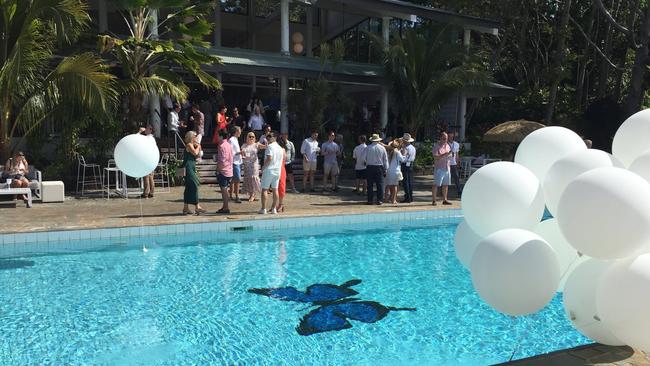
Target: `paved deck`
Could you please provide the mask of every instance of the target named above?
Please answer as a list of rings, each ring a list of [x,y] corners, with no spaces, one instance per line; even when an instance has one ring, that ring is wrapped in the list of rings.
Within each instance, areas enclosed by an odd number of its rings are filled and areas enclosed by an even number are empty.
[[[95,196],[81,198],[67,197],[65,203],[45,203],[35,202],[33,208],[27,208],[21,203],[15,206],[0,205],[0,233],[45,231],[150,225],[156,225],[234,220],[247,220],[270,219],[277,217],[331,215],[362,213],[391,212],[402,210],[419,210],[460,208],[460,201],[453,195],[454,189],[450,189],[453,206],[431,206],[431,177],[418,177],[415,181],[415,202],[408,204],[370,206],[365,204],[365,197],[354,194],[351,180],[344,180],[338,193],[333,192],[300,194],[288,193],[285,200],[286,212],[278,215],[259,215],[260,202],[244,202],[240,204],[232,203],[231,208],[232,213],[228,215],[218,215],[213,212],[222,206],[214,185],[203,185],[200,189],[201,204],[208,210],[207,214],[200,216],[186,216],[181,214],[183,187],[173,187],[169,193],[156,193],[155,197],[150,199],[133,198],[128,200],[120,198],[112,198],[108,200],[99,197],[99,192]],[[650,359],[642,352],[636,352],[628,347],[611,347],[595,344],[507,363],[518,366],[546,366],[551,365],[566,366],[589,365],[650,365]],[[141,203],[143,216],[140,217]]]
[[[460,201],[451,194],[453,205],[444,207],[439,201],[437,206],[431,206],[431,177],[421,177],[416,180],[414,195],[416,201],[407,205],[399,203],[395,205],[385,203],[381,206],[365,205],[366,197],[352,192],[354,182],[350,180],[343,180],[339,192],[294,193],[287,193],[285,200],[285,212],[277,215],[260,215],[256,212],[262,207],[260,201],[250,202],[246,201],[247,195],[239,195],[243,202],[239,204],[230,202],[231,214],[223,215],[214,213],[222,206],[220,196],[215,185],[201,185],[199,195],[201,204],[208,212],[200,216],[190,216],[182,215],[183,201],[183,187],[173,187],[169,193],[156,192],[155,198],[143,199],[133,197],[127,200],[115,197],[107,200],[98,192],[88,197],[78,198],[70,196],[62,203],[42,203],[35,201],[33,207],[28,209],[21,202],[14,207],[0,209],[0,233],[82,229],[150,225],[157,225],[235,220],[269,219],[277,217],[331,215],[378,212],[393,212],[399,210],[415,210],[460,208]],[[140,213],[142,203],[142,219]],[[400,193],[398,201],[402,199]]]

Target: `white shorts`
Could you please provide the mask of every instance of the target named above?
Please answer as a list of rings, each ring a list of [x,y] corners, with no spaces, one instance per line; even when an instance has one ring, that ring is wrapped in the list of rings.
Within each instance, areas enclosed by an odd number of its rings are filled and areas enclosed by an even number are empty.
[[[280,175],[277,175],[271,174],[267,172],[263,172],[261,182],[261,189],[268,189],[270,188],[277,189],[279,185]]]
[[[328,164],[324,164],[324,174],[326,177],[331,175],[332,176],[338,176],[339,174],[339,168],[337,163],[326,163]]]
[[[315,171],[317,168],[317,161],[307,161],[303,160],[303,171]]]
[[[201,144],[202,139],[203,135],[201,134],[197,134],[196,138],[198,143]]]
[[[450,185],[451,181],[451,175],[449,169],[435,169],[434,172],[434,185],[440,187],[444,185],[445,186],[446,186]]]

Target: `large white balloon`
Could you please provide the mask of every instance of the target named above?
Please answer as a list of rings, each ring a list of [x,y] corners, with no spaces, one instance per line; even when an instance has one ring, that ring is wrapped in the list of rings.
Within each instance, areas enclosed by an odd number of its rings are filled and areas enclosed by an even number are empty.
[[[618,129],[613,139],[612,150],[613,155],[619,159],[623,163],[625,167],[629,167],[635,159],[644,153],[648,148],[648,141],[650,141],[650,108],[636,113],[628,118]]]
[[[577,250],[571,246],[561,232],[556,219],[549,219],[540,223],[534,232],[544,239],[556,252],[558,259],[560,274],[564,278],[569,268],[579,257]]]
[[[624,343],[612,334],[602,321],[596,320],[599,318],[596,306],[596,289],[602,275],[612,262],[605,261],[594,259],[588,259],[575,268],[568,279],[565,286],[563,300],[565,311],[567,316],[571,321],[576,329],[589,338],[599,343],[608,345],[617,346],[624,345]]]
[[[560,159],[553,164],[549,170],[543,183],[543,189],[547,207],[554,216],[557,212],[557,206],[561,195],[571,181],[581,174],[590,170],[602,167],[623,167],[622,163],[612,155],[603,151],[594,149],[587,149],[573,152]]]
[[[541,237],[529,231],[518,229],[507,229],[493,233],[480,242],[473,256],[470,267],[474,286],[481,298],[494,308],[503,313],[515,316],[533,313],[544,307],[554,297],[560,279],[559,266],[556,253]]]
[[[482,237],[476,234],[464,219],[458,226],[455,235],[455,240],[454,240],[456,255],[460,262],[467,268],[469,268],[473,254],[475,250],[482,238]]]
[[[129,176],[139,178],[148,175],[155,170],[158,164],[160,156],[154,137],[137,134],[133,134],[124,137],[119,141],[114,150],[114,157],[117,167],[123,172]]]
[[[514,161],[524,166],[533,172],[538,178],[543,183],[548,171],[555,162],[560,159],[573,152],[588,149],[581,137],[571,130],[563,127],[553,126],[539,129],[526,136],[517,149]]]
[[[645,254],[635,258],[615,262],[603,275],[597,288],[596,299],[597,311],[605,327],[611,331],[613,335],[629,346],[646,351],[650,351],[650,290],[650,254]]]
[[[635,173],[643,178],[650,183],[650,150],[649,150],[642,154],[633,161],[629,167],[629,170]]]
[[[638,175],[621,168],[608,167],[595,169],[582,174],[572,181],[561,196],[556,217],[563,235],[573,247],[582,253],[594,258],[605,259],[624,258],[641,253],[650,241],[650,184]]]
[[[469,179],[464,188],[461,201],[465,219],[474,232],[482,237],[499,230],[510,228],[519,228],[533,230],[540,221],[544,211],[544,202],[543,195],[539,181],[529,170],[520,165],[510,162],[497,162],[486,165],[475,172]]]

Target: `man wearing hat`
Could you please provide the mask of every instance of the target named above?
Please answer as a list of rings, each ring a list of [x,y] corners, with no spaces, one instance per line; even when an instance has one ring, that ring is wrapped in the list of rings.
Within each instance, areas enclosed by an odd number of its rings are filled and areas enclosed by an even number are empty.
[[[412,186],[413,172],[413,166],[416,156],[416,150],[412,143],[414,140],[409,133],[405,133],[402,138],[403,146],[400,153],[404,156],[404,160],[401,165],[401,169],[403,177],[403,182],[404,196],[403,203],[409,203],[413,202],[413,190]]]
[[[383,139],[377,134],[373,134],[370,140],[372,144],[366,148],[366,154],[364,160],[366,168],[367,190],[367,204],[373,204],[373,184],[375,184],[377,189],[376,194],[376,205],[381,205],[384,191],[383,186],[383,181],[384,175],[388,168],[389,167],[386,149],[378,143]]]

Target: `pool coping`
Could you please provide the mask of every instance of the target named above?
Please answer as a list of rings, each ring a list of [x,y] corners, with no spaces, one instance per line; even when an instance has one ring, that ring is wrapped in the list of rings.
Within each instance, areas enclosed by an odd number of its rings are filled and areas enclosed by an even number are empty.
[[[447,218],[457,220],[462,217],[462,210],[458,209],[434,210],[416,210],[389,212],[367,213],[357,213],[341,215],[323,215],[276,217],[252,220],[215,221],[211,222],[137,226],[76,229],[23,233],[10,233],[0,234],[0,245],[12,245],[30,243],[43,243],[64,242],[80,240],[107,239],[127,239],[137,237],[145,237],[155,235],[176,235],[188,233],[209,232],[221,233],[239,231],[303,228],[330,225],[334,226],[348,224],[367,224],[381,222],[397,223],[425,219],[440,219]]]

